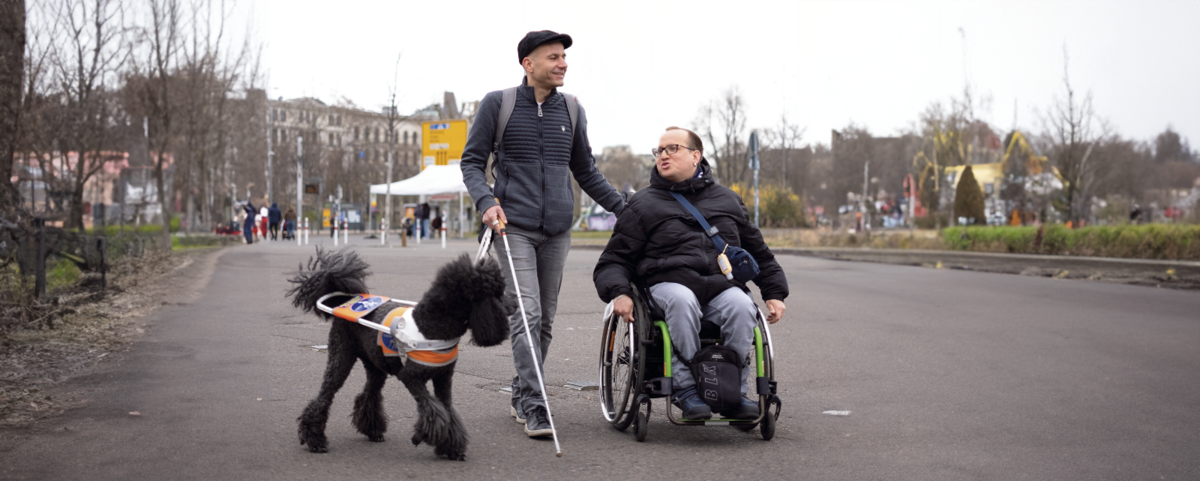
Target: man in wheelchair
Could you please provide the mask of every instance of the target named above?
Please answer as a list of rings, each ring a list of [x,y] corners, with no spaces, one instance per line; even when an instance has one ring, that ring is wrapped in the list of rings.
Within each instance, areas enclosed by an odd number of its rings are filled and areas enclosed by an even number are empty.
[[[627,322],[634,322],[631,280],[648,288],[652,302],[662,309],[674,349],[672,360],[672,402],[683,411],[684,419],[711,419],[713,410],[697,395],[696,383],[689,365],[699,348],[700,323],[706,320],[719,326],[725,346],[732,349],[745,361],[752,348],[757,309],[744,282],[752,279],[759,288],[768,310],[767,323],[780,321],[786,308],[783,301],[789,293],[786,277],[750,217],[740,196],[714,181],[708,162],[704,158],[702,140],[691,131],[671,126],[653,151],[655,162],[649,187],[632,196],[619,216],[613,234],[595,268],[593,278],[600,298],[606,302],[614,301],[614,312]],[[735,276],[720,259],[741,247],[758,263],[758,274],[751,279],[744,275]],[[746,398],[749,386],[747,372],[742,368],[741,405],[719,414],[726,418],[743,419],[758,417],[759,404]],[[703,217],[710,226],[707,230],[697,216]],[[684,199],[694,207],[695,214],[684,205]]]

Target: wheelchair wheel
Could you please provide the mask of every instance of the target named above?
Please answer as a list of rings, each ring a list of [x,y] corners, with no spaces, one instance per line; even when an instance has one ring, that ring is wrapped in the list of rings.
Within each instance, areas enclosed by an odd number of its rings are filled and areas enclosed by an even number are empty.
[[[644,442],[648,434],[648,418],[645,413],[640,412],[640,409],[636,414],[636,419],[634,423],[635,437],[636,441],[640,442]]]
[[[760,433],[763,439],[768,441],[772,439],[775,433],[776,418],[775,415],[768,410],[759,426],[760,428]]]
[[[648,313],[636,296],[634,315],[637,322],[632,324],[624,322],[619,316],[611,313],[605,318],[600,356],[601,402],[604,416],[617,430],[624,431],[636,418],[637,408],[634,404],[643,382],[642,375],[645,364],[645,357],[641,343],[643,336],[640,326],[648,322]]]

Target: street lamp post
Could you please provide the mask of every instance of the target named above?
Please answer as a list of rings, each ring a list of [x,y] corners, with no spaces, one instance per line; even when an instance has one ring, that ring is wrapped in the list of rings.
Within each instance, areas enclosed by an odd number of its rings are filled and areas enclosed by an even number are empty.
[[[297,136],[296,178],[297,184],[297,205],[296,209],[297,215],[297,225],[304,218],[302,209],[304,189],[303,187],[302,160],[302,136]],[[297,238],[298,245],[300,245],[300,240],[298,235]]]

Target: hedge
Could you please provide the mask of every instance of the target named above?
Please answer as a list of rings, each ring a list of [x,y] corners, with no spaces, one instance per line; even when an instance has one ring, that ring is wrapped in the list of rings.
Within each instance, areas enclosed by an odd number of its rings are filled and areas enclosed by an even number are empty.
[[[1032,254],[1065,255],[1172,260],[1200,260],[1200,226],[1192,225],[1159,224],[1112,226],[1092,226],[1074,229],[1069,229],[1062,225],[1055,224],[1038,227],[1031,226],[1023,227],[998,226],[988,227],[952,227],[943,230],[943,240],[949,249],[954,250]]]

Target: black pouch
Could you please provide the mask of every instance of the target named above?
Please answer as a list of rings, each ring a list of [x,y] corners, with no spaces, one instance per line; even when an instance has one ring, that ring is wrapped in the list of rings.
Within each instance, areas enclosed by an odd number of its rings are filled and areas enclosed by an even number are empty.
[[[758,276],[760,272],[759,265],[752,255],[747,251],[736,246],[730,245],[725,250],[732,268],[732,274],[734,278],[743,283],[749,282]]]
[[[696,383],[697,393],[704,402],[714,411],[725,411],[741,405],[741,373],[743,365],[742,361],[734,350],[721,345],[710,345],[697,352],[689,366]]]

